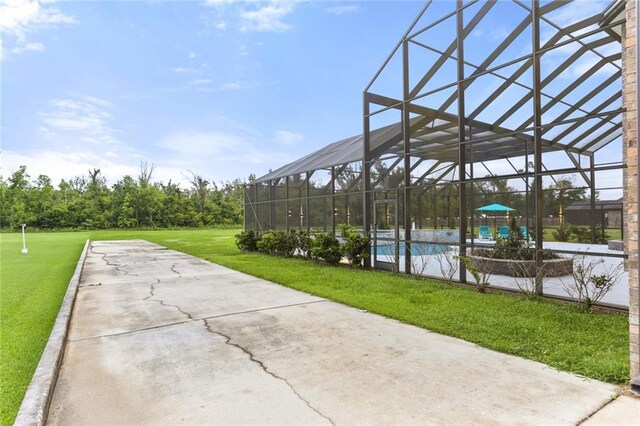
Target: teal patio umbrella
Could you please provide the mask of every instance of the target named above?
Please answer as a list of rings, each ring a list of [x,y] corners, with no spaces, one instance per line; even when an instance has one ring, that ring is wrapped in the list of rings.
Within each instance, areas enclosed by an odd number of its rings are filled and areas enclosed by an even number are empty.
[[[515,211],[515,209],[499,204],[492,204],[484,206],[475,209],[476,211],[489,213],[490,212],[496,213],[497,212],[506,212]],[[496,234],[496,236],[498,231],[497,229],[495,215],[494,216],[494,226]]]

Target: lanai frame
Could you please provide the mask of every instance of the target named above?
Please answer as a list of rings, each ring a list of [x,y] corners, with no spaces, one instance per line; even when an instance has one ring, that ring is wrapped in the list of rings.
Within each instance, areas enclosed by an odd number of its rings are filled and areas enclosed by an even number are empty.
[[[412,215],[411,202],[416,180],[410,173],[422,159],[427,158],[449,164],[457,170],[459,221],[459,252],[466,255],[467,244],[468,191],[478,179],[473,176],[473,164],[478,158],[468,159],[469,148],[493,141],[496,154],[487,156],[487,160],[513,157],[515,152],[533,158],[533,170],[520,173],[514,168],[514,175],[533,180],[533,195],[534,213],[531,219],[535,232],[536,266],[542,271],[543,249],[543,194],[542,177],[567,172],[579,172],[590,186],[590,198],[595,204],[595,172],[623,168],[623,164],[595,166],[594,152],[621,135],[621,121],[613,121],[621,116],[623,108],[607,108],[622,98],[621,90],[606,102],[591,110],[579,109],[590,98],[611,84],[620,84],[620,70],[603,84],[586,91],[583,99],[569,106],[570,111],[581,111],[580,118],[566,118],[571,114],[561,114],[561,119],[548,123],[542,121],[544,110],[557,103],[567,103],[561,98],[589,78],[579,78],[558,96],[544,95],[551,101],[542,106],[543,87],[580,59],[580,55],[572,55],[543,81],[540,70],[540,58],[546,52],[577,42],[581,49],[595,52],[601,59],[600,66],[610,64],[621,70],[617,62],[621,57],[620,52],[606,57],[594,48],[617,40],[615,30],[623,24],[624,19],[602,24],[605,11],[572,24],[569,28],[561,28],[545,17],[546,13],[566,6],[568,2],[554,1],[542,5],[537,1],[527,3],[516,0],[515,4],[527,11],[528,15],[481,64],[471,64],[464,56],[465,42],[476,26],[496,4],[494,0],[483,2],[481,7],[470,14],[471,18],[465,24],[465,14],[478,2],[457,0],[455,10],[425,26],[420,25],[433,3],[427,3],[363,92],[363,121],[364,137],[363,180],[364,232],[372,232],[373,207],[375,190],[372,185],[371,170],[384,154],[394,153],[403,162],[404,180],[399,191],[403,200],[404,246],[404,271],[411,272],[411,229]],[[487,108],[507,87],[518,84],[528,92],[494,123],[482,123],[473,119],[479,112],[465,110],[465,89],[478,78],[485,75],[492,75],[504,79],[502,86],[481,104],[479,108]],[[425,86],[443,64],[452,59],[456,61],[457,80],[447,86],[456,89],[445,103],[434,108],[425,108],[420,99],[446,89],[446,86],[424,91]],[[393,56],[402,54],[403,97],[399,99],[374,93],[372,87]],[[371,120],[374,115],[394,109],[402,113],[402,129],[385,143],[372,146]],[[549,127],[567,125],[580,126],[590,120],[595,120],[589,131],[594,132],[606,125],[607,129],[584,145],[581,140],[565,141],[566,131],[550,141],[543,138]],[[448,19],[455,19],[456,38],[444,52],[415,39]],[[409,46],[423,48],[441,56],[413,87],[410,83],[411,68]],[[532,53],[496,65],[490,66],[530,25]],[[576,167],[572,170],[548,170],[542,160],[545,148],[561,148]],[[533,106],[530,119],[516,130],[501,128],[501,124],[530,100]],[[442,152],[425,157],[419,148],[433,144],[435,140],[450,153],[457,153],[457,161],[443,157]],[[540,22],[556,27],[557,33],[541,45]],[[530,68],[533,78],[529,87],[519,82],[517,78]],[[439,135],[429,131],[436,119],[445,119]],[[507,77],[497,73],[516,64],[522,64],[515,73]],[[447,116],[446,108],[457,101],[457,117]],[[541,275],[536,283],[536,292],[543,294],[543,284]],[[587,156],[590,166],[583,166],[578,156]],[[466,274],[461,264],[460,282],[466,282]],[[591,232],[594,243],[596,223],[591,223]],[[469,75],[465,75],[465,66],[476,69]],[[499,144],[506,148],[506,152],[500,152]],[[519,146],[524,143],[524,154]]]

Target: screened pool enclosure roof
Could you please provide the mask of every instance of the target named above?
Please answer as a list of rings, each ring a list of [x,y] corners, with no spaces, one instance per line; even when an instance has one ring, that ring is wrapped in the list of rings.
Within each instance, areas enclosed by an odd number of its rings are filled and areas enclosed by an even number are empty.
[[[458,157],[459,140],[457,123],[459,119],[454,115],[420,107],[423,116],[411,119],[412,137],[412,157],[455,163]],[[473,144],[475,162],[485,161],[522,156],[533,151],[533,136],[522,132],[516,132],[490,124],[472,120],[467,129],[468,134],[472,134],[475,140]],[[357,135],[332,143],[310,154],[277,169],[257,179],[254,183],[258,183],[354,162],[363,161],[363,135]],[[566,144],[565,132],[552,139],[542,139],[543,152],[562,150],[582,154],[592,153],[621,135],[622,129],[620,122],[605,122],[608,128],[606,132],[582,136]],[[371,131],[371,151],[380,155],[401,155],[403,148],[402,123],[393,124]]]
[[[389,156],[402,156],[406,153],[415,159],[457,164],[462,146],[467,152],[466,162],[482,162],[533,154],[536,139],[541,143],[540,152],[563,151],[570,155],[580,154],[590,156],[613,141],[621,139],[622,130],[621,45],[620,39],[624,2],[619,0],[604,4],[603,10],[590,16],[574,12],[577,18],[558,23],[559,16],[566,18],[566,8],[573,2],[562,0],[531,2],[516,0],[510,2],[471,0],[457,3],[427,1],[421,12],[365,90],[365,104],[377,105],[380,109],[365,113],[366,118],[385,111],[404,111],[408,126],[404,126],[399,117],[385,121],[392,124],[366,131],[369,143],[366,159],[367,163]],[[267,174],[256,181],[261,182],[365,160],[365,136],[359,135],[338,141]],[[413,47],[435,56],[429,64],[421,68],[415,84],[408,85],[402,97],[382,95],[371,88],[395,55],[402,53],[403,46],[406,57]],[[510,30],[483,50],[480,58],[477,47],[470,55],[464,56],[462,44],[473,42],[472,37],[494,11],[502,9],[510,17]],[[455,63],[458,67],[458,80],[427,91],[443,75],[456,74]],[[537,52],[522,53],[522,46],[527,45],[529,35],[538,43]],[[426,16],[437,17],[437,9],[452,9],[428,25],[421,27]],[[468,98],[462,119],[456,112],[461,93]],[[485,84],[483,79],[492,79],[491,91],[473,92],[474,86]],[[544,60],[544,73],[535,84],[531,76]],[[407,61],[403,66],[407,82],[411,77],[412,69]],[[405,152],[406,131],[409,135],[410,152]],[[460,18],[458,26],[453,25],[458,13]],[[579,9],[580,2],[574,2],[574,9]]]

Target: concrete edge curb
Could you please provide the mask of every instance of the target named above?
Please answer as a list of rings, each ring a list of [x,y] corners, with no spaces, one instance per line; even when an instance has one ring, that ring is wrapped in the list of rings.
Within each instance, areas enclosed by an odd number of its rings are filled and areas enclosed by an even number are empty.
[[[14,425],[35,425],[40,426],[45,424],[47,417],[52,394],[57,380],[59,368],[63,357],[72,312],[82,271],[90,244],[90,240],[88,238],[81,254],[61,305],[48,340],[40,360],[25,394],[15,421]]]

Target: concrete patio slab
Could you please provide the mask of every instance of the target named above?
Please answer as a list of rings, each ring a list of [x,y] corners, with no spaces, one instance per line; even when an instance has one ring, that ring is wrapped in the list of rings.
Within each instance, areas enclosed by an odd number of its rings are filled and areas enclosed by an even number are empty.
[[[47,421],[52,424],[176,424],[319,424],[388,423],[575,424],[594,413],[615,395],[615,386],[557,371],[545,365],[506,355],[290,289],[142,241],[92,242],[78,292],[67,346]]]
[[[640,424],[640,397],[634,397],[622,395],[617,398],[584,422],[582,425],[589,426],[608,426],[612,425],[623,426],[635,426]]]

